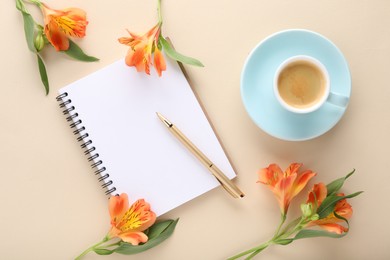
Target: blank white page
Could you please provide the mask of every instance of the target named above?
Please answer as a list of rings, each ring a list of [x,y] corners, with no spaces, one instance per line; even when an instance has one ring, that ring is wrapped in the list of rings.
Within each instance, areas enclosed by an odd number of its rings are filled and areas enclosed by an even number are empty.
[[[191,88],[177,63],[167,59],[167,69],[160,78],[151,67],[151,76],[136,72],[135,67],[128,67],[122,59],[61,89],[59,94],[68,93],[64,100],[70,99],[71,103],[66,105],[66,108],[75,107],[71,114],[78,113],[74,121],[83,120],[76,128],[86,127],[81,133],[88,133],[88,137],[84,141],[93,141],[87,148],[95,147],[96,149],[92,154],[100,154],[93,162],[103,161],[96,169],[107,168],[101,175],[110,174],[103,182],[113,181],[107,189],[116,188],[114,194],[127,193],[131,202],[143,198],[150,203],[153,211],[160,215],[218,186],[218,182],[211,174],[166,127],[157,116],[155,112],[159,112],[172,122],[208,157],[232,180],[236,175]]]

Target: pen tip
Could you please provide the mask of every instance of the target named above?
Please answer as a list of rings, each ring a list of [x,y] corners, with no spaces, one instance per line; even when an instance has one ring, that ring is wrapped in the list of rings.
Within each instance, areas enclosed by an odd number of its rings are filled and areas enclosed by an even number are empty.
[[[172,125],[163,115],[158,112],[156,112],[156,113],[159,118],[167,127],[171,127]]]
[[[156,113],[156,114],[160,120],[164,120],[164,118],[161,113],[157,112]]]

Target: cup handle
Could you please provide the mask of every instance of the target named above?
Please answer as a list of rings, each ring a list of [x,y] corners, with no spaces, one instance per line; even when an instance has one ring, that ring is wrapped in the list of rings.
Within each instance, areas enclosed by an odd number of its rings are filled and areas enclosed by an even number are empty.
[[[330,92],[328,97],[326,101],[336,106],[342,107],[346,107],[349,101],[349,97],[345,96],[344,95],[332,92]]]

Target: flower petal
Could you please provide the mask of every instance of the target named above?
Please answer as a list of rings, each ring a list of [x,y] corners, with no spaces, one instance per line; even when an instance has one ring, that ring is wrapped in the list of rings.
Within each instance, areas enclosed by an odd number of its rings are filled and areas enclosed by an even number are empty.
[[[121,220],[123,216],[127,211],[129,207],[128,197],[127,194],[123,193],[121,195],[117,196],[111,196],[109,200],[109,211],[111,219],[111,224],[115,226]]]
[[[148,237],[142,232],[126,232],[119,234],[119,236],[118,237],[122,239],[125,242],[127,242],[135,246],[139,244],[140,243],[144,243],[148,241]]]
[[[312,178],[317,174],[315,173],[310,170],[306,170],[306,171],[299,175],[298,176],[295,183],[294,182],[294,187],[292,191],[292,197],[295,197],[298,193],[302,192],[301,191],[307,184],[310,180]]]
[[[117,226],[122,232],[133,231],[143,231],[150,227],[150,226],[154,224],[156,217],[155,213],[150,209],[150,205],[143,199],[139,199],[133,204],[131,206],[117,225]]]
[[[348,231],[348,228],[345,227],[341,225],[333,223],[325,223],[327,224],[323,224],[317,225],[321,228],[325,230],[333,233],[342,234]]]
[[[348,203],[346,199],[342,199],[336,203],[334,211],[336,212],[336,214],[346,219],[348,219],[352,217],[353,211],[352,206]]]
[[[156,48],[154,54],[154,65],[157,72],[160,77],[161,77],[162,73],[162,71],[165,71],[166,69],[166,65],[164,57],[161,52],[158,48]]]
[[[134,39],[130,37],[122,37],[118,39],[119,43],[126,45],[130,45],[130,43],[134,41]]]
[[[291,163],[289,167],[286,169],[285,174],[286,176],[290,176],[289,175],[297,173],[299,169],[302,165],[302,163]]]
[[[69,50],[69,40],[66,36],[66,35],[62,33],[59,29],[59,28],[52,24],[49,24],[45,26],[44,32],[48,40],[57,51]]]
[[[83,19],[85,19],[86,15],[86,12],[83,10],[79,8],[72,7],[70,8],[66,8],[62,10],[64,13],[64,15],[68,16],[76,20]]]
[[[159,23],[157,24],[148,31],[143,37],[154,40],[155,35],[156,37],[157,32],[159,32],[161,26]]]
[[[283,172],[280,167],[276,164],[271,164],[266,168],[260,169],[258,173],[258,178],[259,176],[258,182],[274,187],[280,180],[283,176]]]
[[[299,175],[295,183],[294,182],[294,187],[292,191],[292,196],[294,197],[299,193],[300,193],[303,188],[305,188],[310,179],[317,175],[317,173],[310,171],[312,170],[308,170]]]
[[[293,175],[290,175],[281,179],[280,182],[277,183],[275,187],[277,189],[281,192],[289,192],[292,188],[294,184],[297,177],[296,174],[291,174]]]
[[[140,48],[133,51],[133,56],[132,54],[131,58],[127,64],[131,64],[131,66],[135,66],[138,72],[146,71],[145,70],[144,53],[143,49]]]
[[[43,2],[41,5],[41,9],[44,16],[45,30],[45,34],[49,42],[54,46],[57,51],[61,51],[69,49],[69,41],[67,36],[77,37],[81,38],[85,36],[86,28],[88,22],[86,19],[86,13],[82,9],[76,8],[69,8],[62,10],[58,10],[52,9],[45,4]]]
[[[125,61],[126,65],[130,66],[134,66],[133,61],[133,56],[135,52],[131,49],[133,48],[129,48],[127,54],[125,58]]]
[[[88,21],[86,19],[86,12],[78,8],[68,8],[63,10],[63,15],[58,16],[54,18],[64,33],[68,35],[73,37],[77,37],[81,38],[85,36],[86,32],[86,26],[88,25]]]
[[[296,174],[293,174],[286,177],[284,177],[276,184],[274,189],[273,191],[275,195],[279,198],[279,203],[283,214],[286,214],[291,201],[293,197],[291,191],[294,185],[295,180],[296,178]]]
[[[326,198],[327,194],[327,189],[325,184],[323,183],[319,183],[314,185],[311,191],[309,192],[308,196],[307,203],[311,203],[314,207],[315,212],[317,208],[321,205],[322,201]]]

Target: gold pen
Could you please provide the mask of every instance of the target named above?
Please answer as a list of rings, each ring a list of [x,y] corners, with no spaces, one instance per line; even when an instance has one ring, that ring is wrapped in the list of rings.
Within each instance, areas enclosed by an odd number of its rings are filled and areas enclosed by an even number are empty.
[[[245,197],[243,193],[232,181],[223,174],[221,170],[198,149],[180,130],[167,119],[159,113],[157,111],[156,113],[159,118],[167,127],[173,135],[177,137],[195,156],[199,159],[202,164],[206,166],[209,170],[219,182],[225,190],[229,192],[234,198],[240,198]]]

